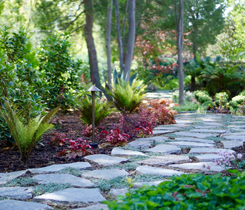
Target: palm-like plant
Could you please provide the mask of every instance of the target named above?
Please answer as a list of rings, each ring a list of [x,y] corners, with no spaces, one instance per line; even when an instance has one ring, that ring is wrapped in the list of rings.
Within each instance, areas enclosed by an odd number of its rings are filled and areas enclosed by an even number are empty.
[[[21,156],[21,160],[25,163],[27,162],[30,156],[30,154],[35,145],[40,139],[43,134],[48,130],[52,128],[54,126],[51,124],[49,124],[49,122],[56,112],[58,111],[59,107],[56,108],[51,111],[46,115],[45,116],[39,115],[34,118],[30,118],[26,119],[23,116],[24,110],[17,111],[17,109],[15,108],[11,108],[11,104],[9,102],[5,102],[5,106],[6,112],[2,112],[2,115],[5,120],[16,143],[20,151]]]
[[[113,83],[115,84],[114,85],[111,90],[107,90],[109,95],[113,97],[115,105],[119,111],[127,111],[131,113],[142,101],[144,99],[146,86],[145,85],[144,86],[142,81],[136,80],[130,84],[131,83],[122,79],[118,78],[118,84]]]
[[[115,111],[115,108],[112,108],[112,102],[107,101],[107,100],[102,98],[100,99],[96,98],[95,101],[95,125],[97,126],[103,119],[109,115],[114,111]],[[82,117],[80,118],[82,121],[84,123],[89,125],[92,124],[92,99],[87,96],[85,98],[79,99],[76,100],[76,104],[80,111],[81,111]]]

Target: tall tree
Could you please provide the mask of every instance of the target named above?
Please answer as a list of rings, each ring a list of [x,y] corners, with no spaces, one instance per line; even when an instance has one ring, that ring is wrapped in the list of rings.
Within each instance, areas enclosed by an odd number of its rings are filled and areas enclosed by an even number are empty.
[[[179,0],[179,12],[177,12],[177,0],[175,0],[175,7],[177,31],[177,40],[178,58],[178,69],[179,87],[179,104],[182,105],[184,104],[184,82],[183,65],[183,60],[182,56],[183,48],[183,28],[184,10],[184,5],[183,0]]]

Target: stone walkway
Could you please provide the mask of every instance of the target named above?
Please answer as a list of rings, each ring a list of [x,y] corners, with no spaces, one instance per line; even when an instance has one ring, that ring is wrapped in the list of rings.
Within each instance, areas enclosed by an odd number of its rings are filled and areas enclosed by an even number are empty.
[[[156,185],[164,181],[168,181],[167,177],[174,175],[180,175],[184,173],[190,173],[205,172],[209,173],[222,171],[223,168],[214,164],[213,160],[221,157],[217,153],[221,151],[227,151],[234,153],[233,147],[241,146],[245,140],[245,122],[243,117],[215,114],[180,114],[176,116],[177,124],[171,125],[162,125],[155,128],[153,137],[137,139],[124,148],[114,148],[110,156],[106,155],[91,155],[85,157],[86,162],[82,162],[59,165],[54,165],[42,168],[9,173],[0,173],[0,209],[15,210],[26,210],[65,209],[87,210],[92,209],[96,210],[109,208],[100,202],[118,195],[124,195],[127,190],[126,185],[120,185],[127,176],[132,176],[136,178],[134,188],[140,187],[144,185]],[[45,187],[51,189],[48,194],[40,187]],[[66,187],[55,189],[58,185]],[[117,186],[119,186],[110,190],[111,186]],[[115,184],[110,184],[113,179]],[[206,168],[210,165],[210,169]]]

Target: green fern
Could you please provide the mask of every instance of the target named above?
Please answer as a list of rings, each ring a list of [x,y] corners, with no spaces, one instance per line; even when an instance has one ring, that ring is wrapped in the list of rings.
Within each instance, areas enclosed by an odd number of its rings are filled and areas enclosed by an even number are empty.
[[[32,150],[35,145],[40,139],[43,134],[48,130],[52,128],[54,126],[51,124],[49,124],[49,122],[56,112],[58,111],[59,107],[56,108],[44,116],[38,115],[38,116],[34,118],[24,119],[22,114],[23,112],[22,110],[18,111],[17,112],[17,108],[11,108],[11,104],[9,102],[5,102],[5,106],[6,112],[2,112],[2,115],[5,120],[16,143],[20,151],[21,157],[22,162],[27,162],[30,156],[30,154]]]
[[[113,97],[115,105],[119,111],[127,111],[131,113],[142,101],[145,95],[145,90],[146,86],[142,84],[144,83],[143,82],[138,80],[134,81],[130,86],[130,83],[128,81],[124,81],[123,79],[118,78],[118,84],[114,84],[114,87],[112,87],[112,90],[107,90],[109,95]]]
[[[111,104],[113,103],[103,99],[97,99],[96,97],[95,102],[95,123],[96,127],[102,120],[113,112],[115,111],[115,109],[110,107],[113,105]],[[90,125],[92,124],[92,99],[87,96],[85,98],[79,99],[76,100],[77,106],[80,110],[82,115],[81,119],[83,123]]]

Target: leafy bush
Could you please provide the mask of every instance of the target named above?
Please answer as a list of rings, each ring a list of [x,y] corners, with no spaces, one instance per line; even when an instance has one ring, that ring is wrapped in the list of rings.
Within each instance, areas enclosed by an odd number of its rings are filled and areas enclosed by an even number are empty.
[[[207,101],[212,101],[212,98],[210,97],[208,92],[206,91],[196,90],[198,91],[194,91],[194,96],[197,100],[199,102],[202,104]]]
[[[111,130],[109,133],[106,131],[102,131],[106,136],[106,142],[108,142],[102,145],[103,147],[105,146],[109,146],[107,145],[112,146],[110,145],[117,146],[124,146],[126,145],[129,138],[129,135],[124,133],[120,134],[120,133],[119,129],[113,129],[115,130]]]
[[[107,89],[109,95],[113,97],[114,103],[118,110],[123,112],[127,111],[131,113],[135,108],[139,106],[143,99],[145,95],[144,96],[146,86],[145,85],[144,86],[142,81],[136,80],[132,82],[132,84],[131,85],[129,81],[125,81],[122,79],[118,79],[118,84],[114,83],[114,84],[111,90]]]
[[[112,104],[113,103],[108,101],[104,98],[102,98],[100,99],[96,98],[95,101],[95,124],[96,126],[106,117],[116,110],[113,108],[111,108]],[[80,98],[76,99],[76,105],[79,109],[82,115],[81,119],[83,123],[90,125],[92,124],[92,98],[88,96],[83,97],[85,98]]]
[[[239,94],[239,95],[236,96],[232,98],[232,101],[237,103],[238,104],[242,104],[245,100],[245,96]]]
[[[51,124],[49,124],[49,122],[56,112],[58,111],[59,107],[58,107],[54,109],[45,116],[42,117],[41,114],[35,117],[36,118],[32,118],[31,119],[30,114],[28,118],[23,117],[23,112],[26,112],[26,110],[21,110],[17,112],[16,108],[11,108],[11,106],[6,100],[5,105],[6,112],[2,112],[2,115],[5,120],[16,143],[20,151],[21,157],[22,162],[27,162],[29,158],[31,152],[35,145],[40,139],[43,134],[48,130],[52,128],[54,126]],[[30,110],[29,113],[31,112]]]
[[[223,102],[227,101],[225,102],[227,102],[229,98],[229,95],[225,92],[219,92],[221,93],[216,93],[214,97],[216,101],[217,100],[221,100]]]
[[[178,177],[170,177],[171,181],[166,181],[161,183],[157,186],[149,186],[143,187],[125,194],[127,196],[120,201],[104,201],[104,203],[108,204],[110,210],[116,209],[135,210],[153,209],[151,210],[160,209],[191,209],[195,210],[204,209],[243,209],[245,205],[245,189],[241,187],[245,185],[245,172],[238,172],[233,170],[233,176],[227,177],[220,174],[211,175],[197,174],[184,174]]]
[[[198,103],[193,102],[186,100],[184,100],[184,104],[183,105],[175,106],[174,109],[175,110],[178,112],[185,111],[197,111],[200,106]]]

